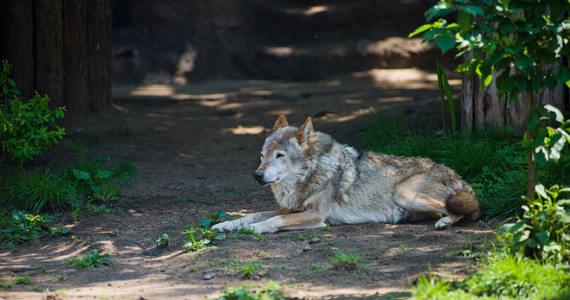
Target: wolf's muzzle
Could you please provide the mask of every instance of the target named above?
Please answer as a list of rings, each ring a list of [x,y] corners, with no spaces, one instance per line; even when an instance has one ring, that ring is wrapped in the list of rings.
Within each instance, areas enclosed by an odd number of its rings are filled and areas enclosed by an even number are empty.
[[[264,180],[264,174],[261,172],[254,172],[253,176],[254,178],[258,183],[258,184],[263,185],[267,184]]]

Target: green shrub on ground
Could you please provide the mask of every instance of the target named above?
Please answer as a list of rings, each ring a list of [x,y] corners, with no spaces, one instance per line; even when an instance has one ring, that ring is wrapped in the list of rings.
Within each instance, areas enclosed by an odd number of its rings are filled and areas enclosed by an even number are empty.
[[[56,119],[60,119],[64,117],[65,107],[58,107],[52,110],[48,107],[49,99],[47,96],[43,97],[36,93],[34,97],[28,101],[24,101],[19,97],[20,93],[16,88],[15,82],[9,77],[11,65],[7,61],[3,61],[2,71],[0,73],[0,125],[0,144],[3,152],[0,159],[6,159],[16,163],[21,172],[23,164],[33,159],[39,155],[45,150],[50,148],[63,138],[65,130],[56,124]]]
[[[1,191],[2,198],[0,202],[11,207],[37,214],[41,212],[50,211],[54,211],[78,208],[81,204],[80,198],[77,194],[77,189],[73,182],[65,176],[58,175],[51,172],[50,168],[42,168],[40,167],[32,171],[26,171],[17,174],[5,181]]]

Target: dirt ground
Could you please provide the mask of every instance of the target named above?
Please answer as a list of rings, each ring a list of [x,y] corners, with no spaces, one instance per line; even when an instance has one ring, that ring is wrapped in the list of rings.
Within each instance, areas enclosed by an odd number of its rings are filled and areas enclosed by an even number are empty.
[[[0,278],[8,280],[24,274],[32,277],[34,284],[45,292],[33,292],[20,285],[0,289],[0,299],[192,299],[215,298],[227,287],[244,285],[263,286],[270,281],[279,282],[289,296],[304,299],[390,299],[409,296],[411,282],[429,270],[451,279],[462,279],[475,268],[470,257],[458,255],[461,250],[469,249],[470,237],[478,244],[489,232],[486,222],[458,224],[445,231],[434,231],[432,222],[408,224],[374,224],[331,226],[329,230],[307,230],[269,234],[260,242],[254,235],[230,234],[213,246],[197,252],[183,252],[181,230],[190,225],[198,225],[204,217],[204,211],[212,212],[222,210],[231,215],[277,208],[270,189],[259,187],[251,176],[258,163],[261,145],[279,114],[286,114],[291,124],[300,124],[309,116],[313,117],[315,129],[329,133],[342,142],[357,145],[359,136],[368,122],[380,115],[404,115],[410,123],[436,124],[440,117],[436,75],[413,69],[398,70],[373,70],[311,83],[220,80],[176,86],[114,86],[115,108],[111,111],[68,121],[68,141],[87,144],[85,153],[73,152],[65,141],[49,155],[61,162],[72,161],[82,154],[92,158],[103,154],[112,162],[127,158],[139,168],[136,184],[126,185],[120,203],[123,212],[109,215],[85,215],[86,219],[74,223],[67,212],[61,216],[72,234],[54,239],[45,238],[0,251]],[[114,259],[114,265],[85,270],[72,268],[63,260],[98,247]],[[362,255],[361,270],[354,272],[331,269],[330,257],[340,251]],[[262,267],[250,278],[242,279],[237,267],[250,262],[260,262]],[[155,248],[155,238],[168,231],[172,234],[171,248],[163,250]],[[100,136],[100,144],[90,146],[85,141],[91,133]],[[132,135],[125,136],[117,129],[126,125],[132,129]],[[320,235],[320,243],[309,244],[310,235]],[[451,80],[457,90],[459,81]]]

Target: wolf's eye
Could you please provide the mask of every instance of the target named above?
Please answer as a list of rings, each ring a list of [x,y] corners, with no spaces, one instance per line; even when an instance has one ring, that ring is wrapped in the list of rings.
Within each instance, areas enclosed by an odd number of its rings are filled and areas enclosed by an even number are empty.
[[[263,158],[265,156],[262,154],[260,154],[260,157]]]
[[[279,152],[276,156],[276,158],[280,158],[284,156],[284,154],[280,153]]]

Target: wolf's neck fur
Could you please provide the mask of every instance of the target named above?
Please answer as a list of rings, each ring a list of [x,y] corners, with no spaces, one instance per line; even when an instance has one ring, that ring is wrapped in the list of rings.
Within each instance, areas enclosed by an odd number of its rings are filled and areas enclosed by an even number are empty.
[[[329,135],[315,131],[313,134],[318,136],[317,142],[310,145],[311,149],[307,153],[304,170],[296,174],[277,184],[272,184],[271,187],[275,197],[280,206],[286,208],[293,210],[302,210],[320,197],[330,197],[340,202],[346,201],[346,193],[351,189],[357,174],[357,172],[354,164],[345,164],[342,166],[330,162],[349,161],[355,161],[342,156],[351,156],[358,157],[359,154],[357,150],[351,147],[340,144],[332,139]],[[333,181],[338,181],[339,185],[334,185],[330,183]],[[333,190],[335,186],[337,189]]]

